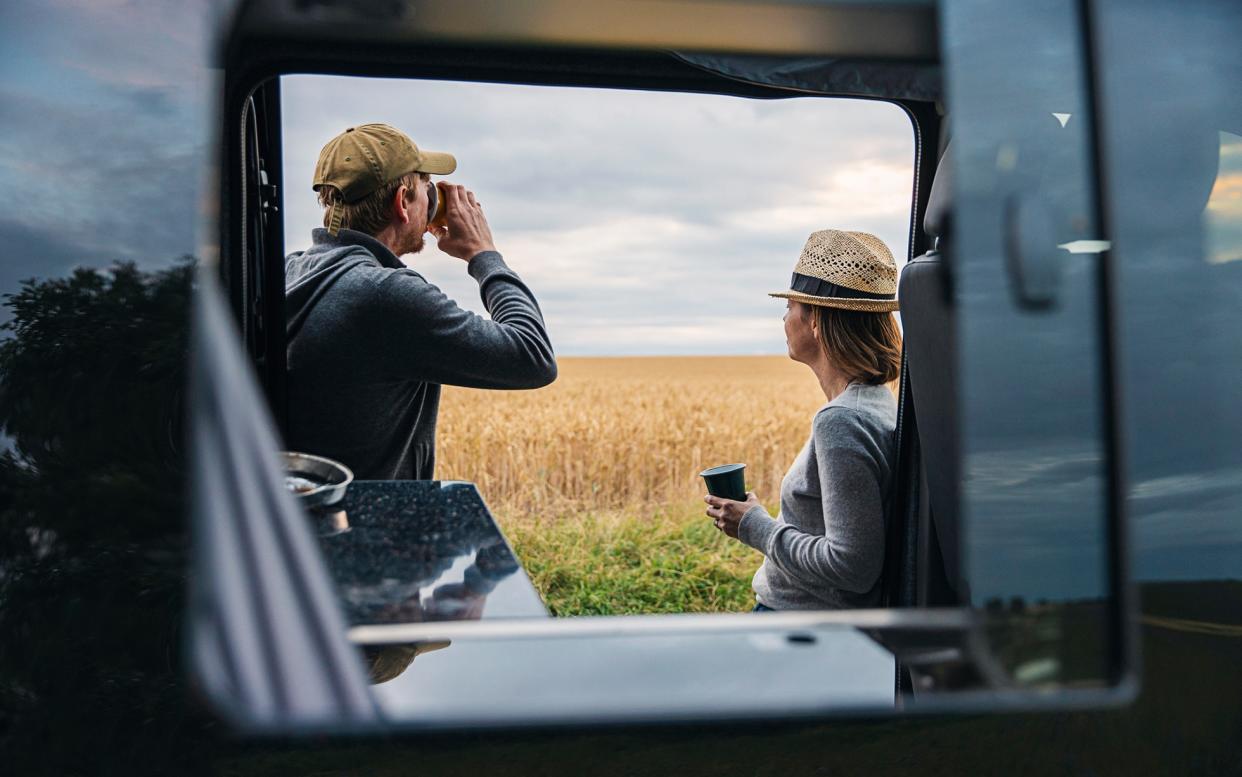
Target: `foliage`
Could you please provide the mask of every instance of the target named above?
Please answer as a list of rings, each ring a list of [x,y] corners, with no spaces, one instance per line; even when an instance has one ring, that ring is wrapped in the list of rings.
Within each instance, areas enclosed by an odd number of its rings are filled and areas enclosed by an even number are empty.
[[[16,765],[29,758],[46,768],[51,757],[65,773],[158,768],[153,760],[138,765],[126,759],[127,744],[146,738],[169,748],[186,720],[178,619],[184,603],[186,557],[182,423],[192,266],[188,258],[158,272],[143,272],[131,264],[117,264],[108,270],[78,269],[66,278],[28,281],[4,301],[13,313],[0,346],[0,429],[10,437],[11,448],[0,455],[0,751],[5,762]],[[160,748],[142,750],[147,760]]]

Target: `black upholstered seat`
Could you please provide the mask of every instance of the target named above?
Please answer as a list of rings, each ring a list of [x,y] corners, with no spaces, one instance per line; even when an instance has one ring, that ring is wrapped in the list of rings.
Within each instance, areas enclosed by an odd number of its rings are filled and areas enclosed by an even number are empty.
[[[913,604],[940,606],[959,604],[965,598],[960,576],[958,517],[960,472],[956,340],[951,268],[946,257],[949,239],[951,190],[950,153],[947,148],[938,165],[924,220],[924,231],[935,240],[936,248],[910,261],[902,271],[899,286],[907,373],[905,387],[911,401],[904,403],[906,413],[912,405],[916,422],[905,426],[916,428],[917,446],[905,441],[905,455],[916,457],[921,465],[917,540],[918,590]]]

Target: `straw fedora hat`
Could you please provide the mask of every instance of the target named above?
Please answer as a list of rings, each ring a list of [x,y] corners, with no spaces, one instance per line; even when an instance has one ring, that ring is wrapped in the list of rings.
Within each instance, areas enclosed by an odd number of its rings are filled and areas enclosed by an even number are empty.
[[[808,304],[868,312],[884,312],[897,310],[896,289],[897,273],[895,261],[887,246],[877,237],[866,232],[834,230],[814,231],[807,240],[793,272],[790,291],[774,292],[769,296],[786,298]]]

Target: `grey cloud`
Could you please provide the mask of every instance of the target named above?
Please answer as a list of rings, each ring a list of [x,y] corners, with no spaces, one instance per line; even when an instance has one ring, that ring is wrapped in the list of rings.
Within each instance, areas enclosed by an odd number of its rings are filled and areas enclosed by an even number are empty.
[[[1020,447],[970,454],[965,463],[963,534],[972,593],[980,602],[996,595],[1072,599],[1099,596],[1105,592],[1108,538],[1104,508],[1107,485],[1101,455],[1088,439],[1069,437],[1036,446],[1021,438],[1012,441]]]
[[[194,250],[191,237],[196,230],[209,125],[205,91],[184,88],[184,83],[199,78],[204,87],[208,84],[200,56],[206,53],[202,32],[210,4],[175,5],[151,2],[116,4],[51,2],[11,12],[0,38],[19,66],[39,70],[40,80],[14,79],[0,88],[0,100],[5,106],[4,133],[0,133],[0,170],[16,196],[6,207],[6,217],[28,237],[43,271],[63,265],[61,254],[72,253],[87,263],[94,256],[160,265]],[[129,40],[139,17],[149,35],[148,45],[115,47],[116,39]],[[101,108],[111,116],[101,122]]]
[[[199,194],[198,179],[205,161],[205,128],[161,90],[104,88],[91,92],[85,100],[110,99],[116,103],[115,121],[103,123],[93,119],[96,109],[54,93],[35,95],[0,92],[0,99],[13,111],[6,119],[6,133],[0,139],[0,166],[22,192],[8,213],[29,223],[75,232],[78,240],[111,241],[121,250],[132,250],[135,259],[149,252],[188,252],[194,246],[181,244],[186,234],[192,233]],[[27,150],[38,147],[41,152],[32,156]]]
[[[76,266],[88,265],[99,266],[109,264],[117,257],[96,246],[76,244],[51,231],[34,229],[25,224],[8,220],[0,220],[0,244],[5,247],[5,257],[0,263],[0,294],[9,294],[17,291],[22,281],[63,276]],[[9,321],[12,317],[9,308],[0,299],[0,324]]]
[[[89,0],[57,0],[36,4],[23,17],[25,33],[44,39],[50,60],[81,71],[95,82],[143,86],[183,85],[195,78],[205,59],[212,37],[204,32],[212,29],[210,20],[227,10],[228,3],[206,0],[170,3],[159,0],[132,0],[120,3],[102,3]],[[143,46],[133,46],[135,25],[141,25],[144,33]]]
[[[758,223],[761,214],[801,205],[850,165],[869,160],[912,173],[913,146],[908,118],[897,107],[877,103],[818,100],[758,101],[696,95],[447,83],[296,77],[284,79],[287,239],[291,248],[303,247],[321,215],[309,190],[309,174],[322,143],[349,124],[383,120],[406,129],[421,146],[457,154],[460,167],[452,179],[471,186],[485,205],[500,247],[538,295],[561,353],[669,352],[720,352],[716,332],[734,332],[741,352],[784,352],[780,303],[763,292],[783,288],[809,229],[840,226],[877,232],[903,257],[907,238],[908,181],[883,212],[827,208],[794,228]],[[432,247],[412,262],[462,304],[478,309],[477,292],[455,260],[443,261]],[[661,326],[684,336],[652,343]],[[633,346],[619,344],[616,332],[633,332]],[[753,321],[771,321],[771,333],[758,334]]]
[[[1173,574],[1178,577],[1196,577],[1201,579],[1242,577],[1242,534],[1239,530],[1238,516],[1242,513],[1242,468],[1217,468],[1161,477],[1137,482],[1132,486],[1128,503],[1130,516],[1135,529],[1136,574],[1141,577]],[[1178,571],[1173,559],[1189,562]]]

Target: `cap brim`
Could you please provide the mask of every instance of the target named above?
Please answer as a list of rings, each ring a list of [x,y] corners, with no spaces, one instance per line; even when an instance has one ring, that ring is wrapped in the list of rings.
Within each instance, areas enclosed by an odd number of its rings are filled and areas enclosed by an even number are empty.
[[[891,312],[899,309],[899,303],[897,299],[887,300],[869,300],[853,298],[821,297],[792,291],[784,292],[770,292],[769,296],[789,299],[807,304],[828,307],[865,312]]]
[[[423,161],[415,171],[424,173],[440,175],[448,175],[455,171],[457,164],[455,157],[448,153],[419,150]]]

